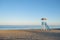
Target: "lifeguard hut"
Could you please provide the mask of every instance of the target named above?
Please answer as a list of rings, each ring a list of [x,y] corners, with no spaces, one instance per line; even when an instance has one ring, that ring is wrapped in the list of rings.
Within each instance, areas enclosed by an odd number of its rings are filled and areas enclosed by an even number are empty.
[[[49,30],[49,28],[46,21],[48,19],[46,18],[41,18],[42,22],[41,23],[41,30]]]

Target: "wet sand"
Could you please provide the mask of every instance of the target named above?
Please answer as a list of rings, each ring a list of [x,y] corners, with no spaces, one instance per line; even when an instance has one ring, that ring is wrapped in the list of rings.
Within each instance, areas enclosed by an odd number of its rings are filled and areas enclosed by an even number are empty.
[[[53,30],[47,31],[35,30],[0,30],[0,40],[60,40],[60,30]]]

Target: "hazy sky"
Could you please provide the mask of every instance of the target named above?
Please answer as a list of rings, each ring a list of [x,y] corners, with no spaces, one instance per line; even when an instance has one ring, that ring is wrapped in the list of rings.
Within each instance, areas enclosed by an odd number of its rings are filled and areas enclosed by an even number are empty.
[[[48,20],[48,22],[47,20],[48,24],[56,25],[56,24],[60,25],[60,0],[0,0],[0,25],[40,25],[41,21],[40,19],[44,17],[45,19],[45,16]]]

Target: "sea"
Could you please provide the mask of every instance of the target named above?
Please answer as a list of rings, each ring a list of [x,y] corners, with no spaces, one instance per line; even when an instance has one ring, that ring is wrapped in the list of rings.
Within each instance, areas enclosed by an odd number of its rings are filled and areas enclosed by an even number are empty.
[[[35,29],[41,29],[41,26],[39,25],[0,25],[0,30],[24,30]],[[50,24],[49,28],[52,29],[60,29],[60,26],[59,25],[55,26],[51,26]]]

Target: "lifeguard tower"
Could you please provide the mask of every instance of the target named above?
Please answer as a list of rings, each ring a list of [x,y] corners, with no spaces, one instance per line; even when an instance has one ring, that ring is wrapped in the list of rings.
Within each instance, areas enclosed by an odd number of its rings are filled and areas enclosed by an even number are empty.
[[[46,21],[48,19],[46,18],[41,18],[42,22],[41,23],[41,30],[49,30],[49,28]]]

